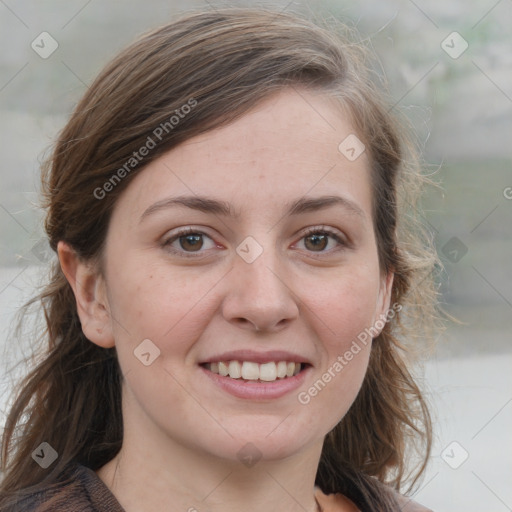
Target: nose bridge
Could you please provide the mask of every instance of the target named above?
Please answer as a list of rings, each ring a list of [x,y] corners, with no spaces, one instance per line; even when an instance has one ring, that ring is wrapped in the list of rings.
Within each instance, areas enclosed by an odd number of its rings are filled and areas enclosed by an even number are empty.
[[[239,269],[238,275],[240,280],[245,284],[244,288],[248,290],[256,296],[260,293],[270,292],[274,292],[274,296],[278,295],[283,292],[284,282],[284,276],[280,276],[278,267],[275,256],[271,255],[267,253],[260,256],[252,263],[242,262],[237,262]]]
[[[271,237],[267,237],[268,244],[264,246],[256,245],[254,240],[245,240],[238,246],[233,269],[224,302],[223,314],[228,321],[247,326],[252,326],[255,330],[273,329],[284,324],[298,315],[298,308],[293,294],[286,281],[285,268],[281,263],[279,254],[274,245],[269,242]]]

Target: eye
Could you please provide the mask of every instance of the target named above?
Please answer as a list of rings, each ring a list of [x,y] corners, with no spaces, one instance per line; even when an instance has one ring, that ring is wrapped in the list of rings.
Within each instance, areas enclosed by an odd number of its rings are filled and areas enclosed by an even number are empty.
[[[329,253],[341,247],[347,246],[347,242],[342,235],[328,228],[322,227],[316,227],[308,230],[300,241],[299,246],[302,242],[303,246],[298,248],[305,248],[308,252]]]
[[[200,256],[208,249],[216,247],[215,243],[209,236],[202,232],[191,228],[187,228],[176,233],[165,239],[163,246],[171,252],[178,255],[188,257]]]

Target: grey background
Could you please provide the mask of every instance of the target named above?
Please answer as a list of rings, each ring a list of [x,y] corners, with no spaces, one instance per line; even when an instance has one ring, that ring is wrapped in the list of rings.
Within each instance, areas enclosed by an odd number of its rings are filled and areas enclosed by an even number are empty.
[[[283,9],[314,12],[321,16],[334,16],[358,27],[363,38],[368,38],[378,55],[397,105],[411,120],[418,135],[426,165],[443,187],[431,190],[425,200],[426,216],[445,266],[441,292],[446,309],[462,322],[448,325],[421,377],[436,411],[436,442],[431,466],[415,498],[436,510],[512,510],[511,466],[512,444],[509,433],[512,422],[512,257],[512,31],[512,1],[416,0],[297,2],[234,2],[230,5],[269,5]],[[49,256],[42,235],[42,212],[37,208],[39,162],[75,104],[104,63],[138,35],[193,7],[215,8],[220,2],[60,0],[0,0],[0,185],[0,301],[1,405],[8,399],[12,378],[24,368],[9,369],[30,352],[30,340],[12,337],[14,313],[42,278]],[[42,59],[30,46],[44,30],[60,45],[48,59]],[[450,34],[456,30],[469,46],[458,58],[453,58],[442,49],[456,42]],[[468,460],[453,470],[468,452]]]

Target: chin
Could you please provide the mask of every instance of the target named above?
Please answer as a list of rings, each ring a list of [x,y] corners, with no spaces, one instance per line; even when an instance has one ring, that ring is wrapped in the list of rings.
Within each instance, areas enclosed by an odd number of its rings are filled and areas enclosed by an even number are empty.
[[[238,425],[230,425],[227,429],[233,437],[224,436],[205,448],[216,456],[233,460],[237,460],[244,463],[244,457],[255,458],[270,461],[275,461],[284,459],[299,453],[307,447],[315,442],[311,429],[306,429],[302,432],[296,431],[286,421],[273,419],[271,428],[269,425],[269,419],[262,420],[258,429],[258,421],[253,418]],[[319,435],[318,439],[323,441],[323,436]]]

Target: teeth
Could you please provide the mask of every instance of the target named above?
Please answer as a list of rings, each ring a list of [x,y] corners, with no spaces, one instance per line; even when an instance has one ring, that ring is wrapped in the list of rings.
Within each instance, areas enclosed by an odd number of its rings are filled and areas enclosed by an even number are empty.
[[[252,362],[243,362],[242,367],[241,375],[244,379],[249,380],[258,380],[260,376],[259,364]],[[236,378],[238,377],[230,372],[230,378]],[[231,362],[230,365],[231,367]]]
[[[276,365],[273,361],[268,363],[260,364],[259,371],[259,376],[260,380],[265,381],[275,381],[277,378],[277,370]]]
[[[227,364],[223,362],[219,362],[218,365],[218,373],[222,376],[228,376],[229,374],[229,368]],[[212,372],[214,371],[211,365],[210,364],[210,369]]]
[[[277,376],[278,378],[282,378],[286,377],[287,371],[287,363],[284,361],[280,361],[277,365]]]
[[[224,376],[228,376],[233,379],[256,380],[269,382],[297,375],[301,370],[303,366],[299,363],[282,361],[259,364],[254,362],[246,361],[241,362],[236,360],[225,362],[216,362],[205,365],[212,372]]]
[[[232,361],[230,362],[229,363],[229,376],[236,379],[241,377],[242,375],[242,368],[241,364],[237,361]]]

